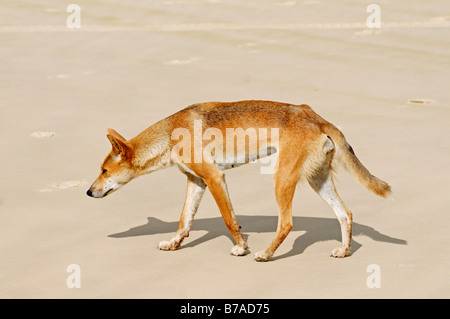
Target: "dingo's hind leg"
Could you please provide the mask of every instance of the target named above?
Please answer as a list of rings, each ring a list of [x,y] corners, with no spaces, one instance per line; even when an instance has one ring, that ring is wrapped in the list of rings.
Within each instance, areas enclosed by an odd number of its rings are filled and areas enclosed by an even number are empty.
[[[281,244],[287,236],[293,227],[292,210],[292,202],[296,186],[299,180],[300,172],[299,166],[302,160],[298,161],[295,165],[291,163],[289,158],[286,157],[283,162],[281,154],[278,159],[279,163],[278,169],[274,175],[275,191],[276,199],[279,211],[278,223],[275,236],[268,248],[255,254],[255,261],[266,261],[272,258],[275,251]]]
[[[331,255],[333,257],[345,257],[350,255],[351,251],[352,221],[352,215],[338,195],[333,180],[329,163],[325,163],[325,165],[313,176],[308,179],[310,185],[334,211],[339,221],[342,234],[342,246],[332,250]]]

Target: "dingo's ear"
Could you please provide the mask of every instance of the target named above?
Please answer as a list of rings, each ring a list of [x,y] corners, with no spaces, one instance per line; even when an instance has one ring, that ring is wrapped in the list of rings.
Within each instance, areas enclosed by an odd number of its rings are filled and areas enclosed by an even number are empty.
[[[114,153],[115,153],[122,156],[122,158],[128,161],[131,161],[133,157],[133,151],[131,147],[125,144],[125,140],[119,135],[118,137],[111,134],[107,134],[107,136],[110,141],[111,142]]]
[[[124,142],[126,141],[126,139],[114,130],[110,128],[108,128],[107,131],[107,133],[115,138]]]

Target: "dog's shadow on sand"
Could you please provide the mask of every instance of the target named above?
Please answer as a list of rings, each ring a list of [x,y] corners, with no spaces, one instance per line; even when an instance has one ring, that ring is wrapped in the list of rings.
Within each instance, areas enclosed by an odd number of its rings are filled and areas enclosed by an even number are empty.
[[[275,255],[273,259],[279,259],[297,255],[303,253],[307,247],[317,242],[333,240],[340,242],[341,238],[340,226],[336,218],[305,217],[299,217],[293,216],[293,231],[304,231],[304,233],[297,237],[290,251],[282,255]],[[207,218],[193,220],[191,231],[208,231],[205,235],[192,241],[187,238],[180,247],[180,249],[192,247],[221,236],[226,236],[232,241],[231,235],[229,234],[221,217]],[[108,237],[119,238],[150,235],[168,233],[168,240],[173,237],[178,227],[178,221],[168,222],[149,216],[146,224],[134,227],[126,231],[109,235]],[[248,233],[275,233],[277,226],[278,216],[257,216],[239,215],[236,216],[238,223],[242,226],[241,230],[245,237],[249,237]],[[383,234],[371,227],[357,223],[353,223],[352,253],[356,252],[362,245],[355,241],[353,237],[362,235],[367,236],[375,241],[395,244],[406,245],[408,241]],[[269,245],[270,241],[261,245],[260,249],[267,248],[263,245]]]

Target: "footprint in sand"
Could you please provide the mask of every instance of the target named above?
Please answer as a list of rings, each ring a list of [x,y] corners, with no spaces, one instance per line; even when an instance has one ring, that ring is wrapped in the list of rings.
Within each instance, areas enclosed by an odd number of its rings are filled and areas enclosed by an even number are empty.
[[[63,189],[74,188],[81,187],[87,184],[87,181],[72,180],[61,183],[56,183],[52,184],[52,188]],[[31,136],[38,139],[44,139],[49,138],[55,136],[55,132],[32,132]],[[46,189],[41,189],[40,192],[50,192],[51,190],[52,189],[44,188]]]
[[[407,104],[431,104],[435,102],[435,100],[427,98],[420,98],[416,99],[412,99],[408,100]]]
[[[42,139],[49,138],[55,136],[55,133],[53,132],[33,132],[30,136],[38,139]]]
[[[52,186],[55,188],[61,189],[74,188],[80,187],[85,185],[88,184],[84,181],[70,180],[72,181],[68,181],[61,183],[54,183]]]
[[[164,65],[184,65],[189,64],[196,61],[200,59],[201,58],[195,57],[184,60],[180,60],[176,59],[170,61],[164,62]]]
[[[53,189],[63,189],[76,188],[81,187],[87,184],[88,183],[84,181],[70,180],[72,181],[68,181],[61,183],[54,183],[50,186],[53,188],[47,188],[39,189],[39,192],[42,193],[48,193],[53,191]]]
[[[69,75],[61,73],[60,74],[50,75],[49,74],[46,78],[50,80],[55,79],[60,79],[60,80],[69,78]]]

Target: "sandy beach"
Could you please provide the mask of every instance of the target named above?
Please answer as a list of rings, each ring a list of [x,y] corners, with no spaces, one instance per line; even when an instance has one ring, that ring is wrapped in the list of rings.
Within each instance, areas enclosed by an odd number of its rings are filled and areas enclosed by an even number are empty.
[[[381,28],[369,28],[367,6],[374,1],[288,0],[198,0],[124,1],[105,0],[77,1],[80,11],[80,28],[68,28],[67,4],[50,0],[19,0],[0,3],[0,116],[2,176],[0,180],[0,298],[450,298],[449,206],[450,110],[450,2],[444,0],[422,1],[377,1],[381,14]],[[129,139],[156,122],[195,102],[259,99],[310,105],[317,113],[340,128],[364,165],[375,175],[392,185],[393,200],[382,199],[362,188],[345,169],[339,169],[337,189],[354,216],[352,256],[342,259],[330,258],[330,251],[340,244],[340,226],[331,208],[306,184],[299,184],[293,202],[294,228],[269,263],[255,263],[253,254],[267,247],[275,234],[278,212],[273,189],[273,175],[261,174],[259,164],[249,164],[226,172],[228,187],[237,218],[249,243],[250,254],[240,257],[230,256],[232,241],[209,190],[205,194],[189,236],[178,251],[158,251],[157,244],[174,236],[185,197],[186,177],[174,167],[141,177],[104,199],[89,198],[85,193],[98,174],[101,163],[111,148],[105,132],[110,127]],[[77,265],[77,287],[71,288],[72,265]]]

